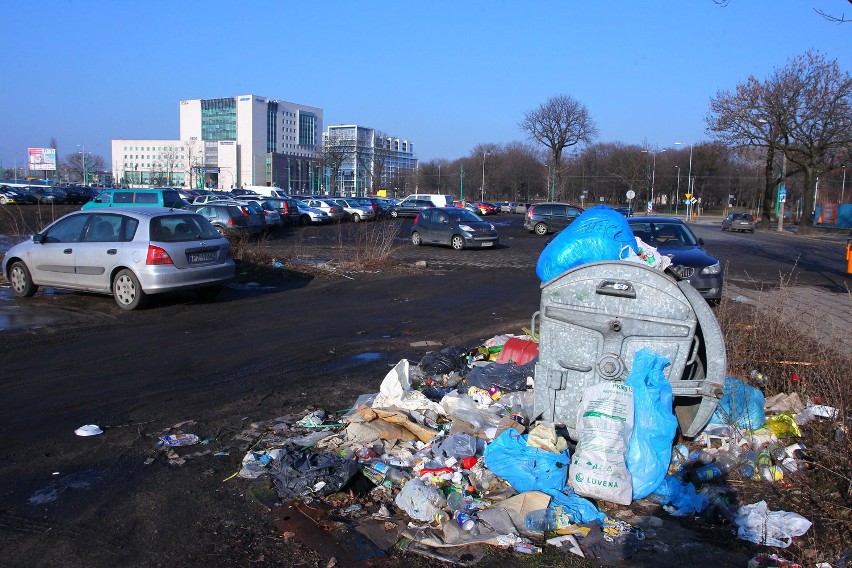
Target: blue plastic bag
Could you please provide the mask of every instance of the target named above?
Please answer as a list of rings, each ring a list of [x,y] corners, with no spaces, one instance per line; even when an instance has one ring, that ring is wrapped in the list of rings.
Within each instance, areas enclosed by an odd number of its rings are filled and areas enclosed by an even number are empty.
[[[563,492],[566,486],[570,457],[568,451],[557,453],[532,446],[527,446],[527,437],[509,427],[486,447],[484,454],[485,464],[493,473],[507,482],[515,489],[520,492],[536,490],[549,495],[552,500],[551,505],[561,505],[570,513],[573,520],[578,523],[587,523],[595,520],[602,521],[607,516],[598,510],[590,501],[573,493],[567,494]]]
[[[706,508],[708,501],[707,497],[702,494],[698,494],[694,485],[686,483],[673,476],[666,476],[663,481],[655,490],[651,495],[654,500],[663,505],[670,505],[667,511],[676,516],[683,516],[702,511]]]
[[[596,206],[586,210],[571,223],[567,228],[563,230],[544,248],[537,261],[536,272],[542,282],[546,282],[577,266],[591,262],[623,260],[636,253],[636,241],[624,215],[607,206]]]
[[[655,490],[662,482],[666,475],[671,458],[672,446],[678,424],[673,411],[673,395],[671,386],[663,373],[663,369],[671,362],[648,348],[644,348],[635,354],[632,367],[625,384],[634,388],[634,421],[633,434],[630,440],[626,457],[627,468],[632,477],[632,499],[642,499]]]
[[[758,389],[737,379],[726,376],[722,396],[715,411],[708,424],[727,425],[733,425],[740,429],[747,430],[755,430],[764,426],[766,419],[764,410],[765,400],[763,393]]]

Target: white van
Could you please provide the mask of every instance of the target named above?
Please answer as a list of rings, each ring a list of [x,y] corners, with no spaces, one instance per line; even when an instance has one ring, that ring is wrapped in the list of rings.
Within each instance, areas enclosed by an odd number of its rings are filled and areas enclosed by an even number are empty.
[[[454,207],[454,200],[451,195],[429,194],[417,194],[415,195],[409,195],[402,200],[401,204],[405,204],[407,201],[414,200],[429,200],[437,207]]]
[[[242,188],[253,193],[267,197],[288,197],[288,193],[279,187],[271,186],[265,186],[249,185]]]

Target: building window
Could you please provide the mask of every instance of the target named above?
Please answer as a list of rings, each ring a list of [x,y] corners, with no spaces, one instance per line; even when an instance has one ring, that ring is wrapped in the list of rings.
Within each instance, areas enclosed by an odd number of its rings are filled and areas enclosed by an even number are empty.
[[[236,106],[234,98],[222,98],[220,99],[209,99],[201,101],[202,140],[236,140]]]
[[[313,113],[299,112],[299,127],[298,131],[299,135],[299,144],[303,146],[315,146],[316,142],[316,117]]]

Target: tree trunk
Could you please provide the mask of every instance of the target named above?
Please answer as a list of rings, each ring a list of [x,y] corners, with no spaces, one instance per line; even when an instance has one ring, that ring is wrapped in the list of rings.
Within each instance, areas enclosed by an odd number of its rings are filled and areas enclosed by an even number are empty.
[[[765,185],[763,197],[763,203],[761,219],[761,228],[767,230],[771,230],[771,213],[774,206],[775,189],[774,162],[774,156],[772,150],[768,151],[765,166]]]
[[[804,179],[803,209],[802,216],[797,229],[797,234],[812,234],[814,225],[813,213],[815,208],[815,201],[816,183],[815,170],[810,166],[803,167]]]

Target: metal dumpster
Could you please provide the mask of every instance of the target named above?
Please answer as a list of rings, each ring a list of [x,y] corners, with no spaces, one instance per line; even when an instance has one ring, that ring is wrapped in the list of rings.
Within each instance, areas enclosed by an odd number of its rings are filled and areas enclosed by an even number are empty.
[[[533,333],[540,333],[539,359],[535,369],[535,413],[543,419],[565,425],[571,437],[576,440],[576,417],[584,388],[606,380],[623,381],[627,377],[636,352],[646,347],[667,358],[672,363],[663,370],[673,389],[675,411],[682,434],[688,437],[696,436],[710,419],[722,394],[726,369],[726,349],[719,324],[707,303],[690,284],[638,263],[620,261],[588,263],[570,270],[542,285],[540,310],[532,318]]]

